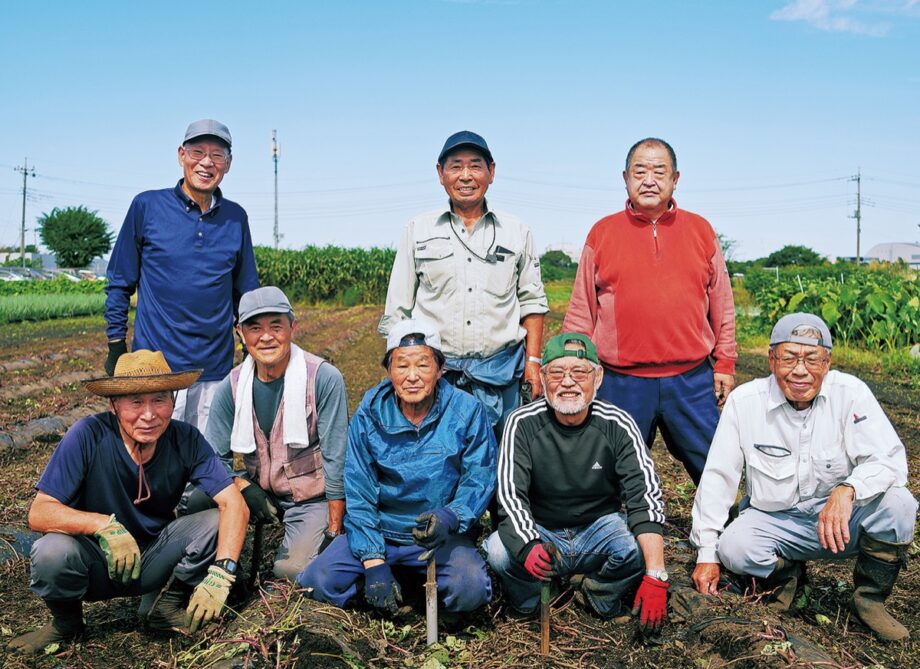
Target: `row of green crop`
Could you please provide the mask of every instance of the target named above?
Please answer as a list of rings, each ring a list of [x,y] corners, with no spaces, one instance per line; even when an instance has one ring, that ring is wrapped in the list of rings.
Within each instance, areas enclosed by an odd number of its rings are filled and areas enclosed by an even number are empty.
[[[102,280],[89,281],[91,280],[74,281],[60,276],[53,279],[45,280],[19,281],[0,281],[0,295],[34,295],[57,294],[100,294],[104,292],[106,282]]]
[[[760,272],[746,275],[743,280],[744,287],[753,298],[759,310],[755,320],[764,328],[770,327],[780,316],[797,311],[808,311],[820,315],[828,324],[836,341],[843,344],[893,351],[920,342],[920,278],[916,272],[885,269],[874,270],[855,268],[843,271],[826,268],[803,268],[775,273]]]
[[[373,248],[369,249],[328,246],[324,247],[308,246],[301,250],[277,250],[267,247],[255,247],[255,255],[261,285],[274,285],[283,288],[290,298],[312,302],[333,301],[351,305],[361,303],[382,303],[385,298],[390,274],[395,256],[395,251],[391,249]]]
[[[104,309],[105,295],[100,293],[92,294],[49,294],[19,295],[0,295],[0,324],[32,320],[43,320],[76,316],[102,314]]]

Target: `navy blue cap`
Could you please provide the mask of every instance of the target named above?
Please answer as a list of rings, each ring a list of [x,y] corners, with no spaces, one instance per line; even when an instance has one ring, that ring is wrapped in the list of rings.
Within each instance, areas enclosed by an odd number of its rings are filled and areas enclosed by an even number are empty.
[[[464,130],[453,134],[447,139],[438,157],[438,163],[442,163],[447,155],[458,148],[467,147],[472,147],[482,152],[489,163],[494,162],[492,155],[484,138],[481,136],[471,131]]]

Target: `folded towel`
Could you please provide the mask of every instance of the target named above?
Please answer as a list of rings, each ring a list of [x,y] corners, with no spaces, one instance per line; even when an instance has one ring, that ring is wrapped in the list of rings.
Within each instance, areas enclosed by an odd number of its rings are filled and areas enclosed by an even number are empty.
[[[302,349],[292,342],[290,359],[286,370],[282,402],[281,406],[285,408],[282,427],[284,443],[293,448],[302,448],[310,444],[306,410],[305,412],[307,378],[305,361]],[[251,453],[256,450],[252,396],[253,382],[255,375],[255,363],[251,355],[244,360],[241,368],[234,400],[235,404],[234,421],[230,439],[231,451],[239,453]]]

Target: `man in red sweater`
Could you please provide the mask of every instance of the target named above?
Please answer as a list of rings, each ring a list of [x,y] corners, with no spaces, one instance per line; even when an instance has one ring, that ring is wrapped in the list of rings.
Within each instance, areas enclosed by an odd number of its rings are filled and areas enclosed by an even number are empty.
[[[585,244],[563,330],[587,334],[595,343],[606,371],[598,396],[630,412],[650,447],[658,427],[670,452],[681,461],[695,483],[699,482],[718,419],[718,410],[734,387],[735,339],[735,315],[730,280],[717,236],[708,222],[698,215],[679,209],[672,196],[679,178],[674,150],[665,140],[648,137],[636,143],[628,152],[623,176],[628,194],[625,210],[599,220],[590,231]]]

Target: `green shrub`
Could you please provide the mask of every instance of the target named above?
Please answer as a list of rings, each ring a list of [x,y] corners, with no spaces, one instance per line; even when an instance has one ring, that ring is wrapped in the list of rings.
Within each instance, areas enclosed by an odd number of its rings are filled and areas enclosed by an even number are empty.
[[[93,294],[49,294],[15,295],[0,295],[0,323],[10,323],[31,320],[42,320],[76,316],[102,314],[104,309],[105,295],[99,293]]]
[[[828,324],[837,343],[890,351],[904,348],[920,342],[920,279],[915,272],[898,267],[861,268],[853,266],[790,269],[777,272],[753,271],[746,274],[742,286],[754,299],[758,313],[754,314],[753,327],[767,331],[784,314],[800,311],[811,312],[821,316]]]

